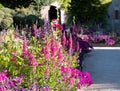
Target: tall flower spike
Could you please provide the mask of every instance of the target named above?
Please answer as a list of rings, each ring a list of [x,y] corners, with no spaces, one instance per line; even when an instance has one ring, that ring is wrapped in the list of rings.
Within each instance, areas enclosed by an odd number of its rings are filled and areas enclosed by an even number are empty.
[[[79,46],[79,42],[77,41],[75,46],[75,50],[78,51],[79,51],[80,47]]]
[[[27,54],[27,41],[25,40],[24,39],[22,49],[23,54],[22,54],[24,58]]]
[[[66,39],[65,32],[64,30],[62,37],[61,44],[62,42],[63,47],[65,47],[66,43]]]
[[[73,45],[72,40],[72,34],[70,32],[70,36],[68,44],[69,42],[68,46],[69,44],[69,53],[72,54],[72,50],[73,46],[71,45]]]

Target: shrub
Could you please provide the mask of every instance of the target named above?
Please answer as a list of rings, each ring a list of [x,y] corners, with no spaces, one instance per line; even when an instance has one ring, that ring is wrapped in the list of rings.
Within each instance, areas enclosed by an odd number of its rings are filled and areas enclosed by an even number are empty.
[[[14,27],[18,26],[18,30],[19,29],[23,27],[23,17],[19,16],[14,16],[13,19],[13,23]]]
[[[7,8],[1,8],[1,9],[5,14],[10,13],[11,13],[11,9]]]
[[[32,25],[36,24],[38,28],[39,27],[43,24],[43,20],[39,19],[40,18],[34,15],[29,15],[24,18],[25,22],[25,24],[28,24],[28,26],[34,26]]]
[[[16,8],[15,10],[17,15],[18,13],[25,16],[32,14],[32,11],[28,8]]]
[[[5,13],[1,10],[0,11],[0,18],[4,18]]]
[[[0,11],[0,25],[1,29],[6,29],[10,27],[13,23],[12,14],[14,10],[12,10],[8,8],[1,8]]]
[[[4,19],[1,21],[1,26],[2,26],[6,29],[10,27],[12,25],[13,21],[13,19],[8,17]]]

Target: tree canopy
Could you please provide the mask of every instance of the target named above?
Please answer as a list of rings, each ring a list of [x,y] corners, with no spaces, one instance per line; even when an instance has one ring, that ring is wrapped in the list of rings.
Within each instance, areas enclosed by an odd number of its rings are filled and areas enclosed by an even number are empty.
[[[70,18],[73,22],[73,19],[75,23],[80,22],[80,23],[93,22],[101,22],[105,20],[105,17],[107,17],[107,14],[108,6],[110,2],[110,0],[71,0],[70,5],[68,8],[68,11],[71,17]]]
[[[56,0],[0,0],[0,3],[4,5],[6,7],[13,8],[13,9],[17,7],[27,7],[32,3],[37,4],[38,5],[39,3],[39,6],[51,4],[50,3]]]

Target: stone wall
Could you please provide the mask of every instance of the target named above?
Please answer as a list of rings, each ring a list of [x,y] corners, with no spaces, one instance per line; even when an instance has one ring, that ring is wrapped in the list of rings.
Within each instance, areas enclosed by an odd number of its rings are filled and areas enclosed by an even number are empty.
[[[120,30],[120,0],[112,0],[112,2],[110,6],[109,7],[108,12],[109,16],[108,21],[108,27],[113,30]]]

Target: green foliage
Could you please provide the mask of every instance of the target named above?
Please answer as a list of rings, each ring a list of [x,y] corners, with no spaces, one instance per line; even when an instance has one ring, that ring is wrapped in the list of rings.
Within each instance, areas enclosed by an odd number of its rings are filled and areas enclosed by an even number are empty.
[[[38,27],[42,26],[44,22],[42,22],[44,21],[35,15],[29,15],[25,16],[21,14],[13,17],[14,22],[14,26],[18,26],[18,28],[24,28],[27,24],[29,28],[30,27],[33,27],[34,24],[38,25],[36,26]]]
[[[32,9],[31,11],[30,8],[17,8],[14,10],[13,10],[9,8],[1,8],[0,11],[0,26],[6,29],[13,25],[14,22],[14,25],[17,25],[22,28],[27,24],[30,26],[31,26],[36,23],[37,20],[38,24],[38,28],[39,27],[43,24],[43,21],[36,16],[31,14],[35,14],[35,10]]]
[[[74,19],[75,24],[76,23],[81,22],[79,23],[94,22],[100,22],[104,21],[107,16],[107,10],[109,3],[105,4],[102,4],[100,0],[72,0],[70,4],[70,7],[68,8],[70,15],[71,20],[72,18],[72,23]]]
[[[4,7],[1,3],[0,5],[0,9]]]
[[[0,3],[4,5],[5,7],[14,8],[15,9],[17,7],[27,7],[35,0],[9,0],[3,1],[5,0],[0,0]]]
[[[9,17],[8,17],[4,19],[3,18],[1,22],[1,26],[2,26],[6,29],[10,27],[11,25],[12,27],[13,19]]]
[[[13,10],[12,10],[8,8],[1,8],[0,11],[0,27],[3,27],[1,28],[7,29],[12,26],[13,22],[12,15]]]
[[[28,8],[22,8],[24,7],[20,8],[17,8],[15,9],[16,13],[15,15],[18,16],[22,15],[20,16],[24,17],[28,15],[36,13],[35,12],[35,10],[32,10]]]
[[[1,10],[0,11],[0,17],[1,19],[4,18],[5,13]]]
[[[25,24],[27,24],[29,26],[33,26],[34,24],[38,25],[36,26],[39,27],[43,25],[43,20],[39,19],[37,16],[33,15],[29,15],[24,18]]]
[[[68,11],[68,7],[70,7],[70,4],[71,0],[57,0],[60,2],[61,6],[61,8],[62,8],[67,12]]]

